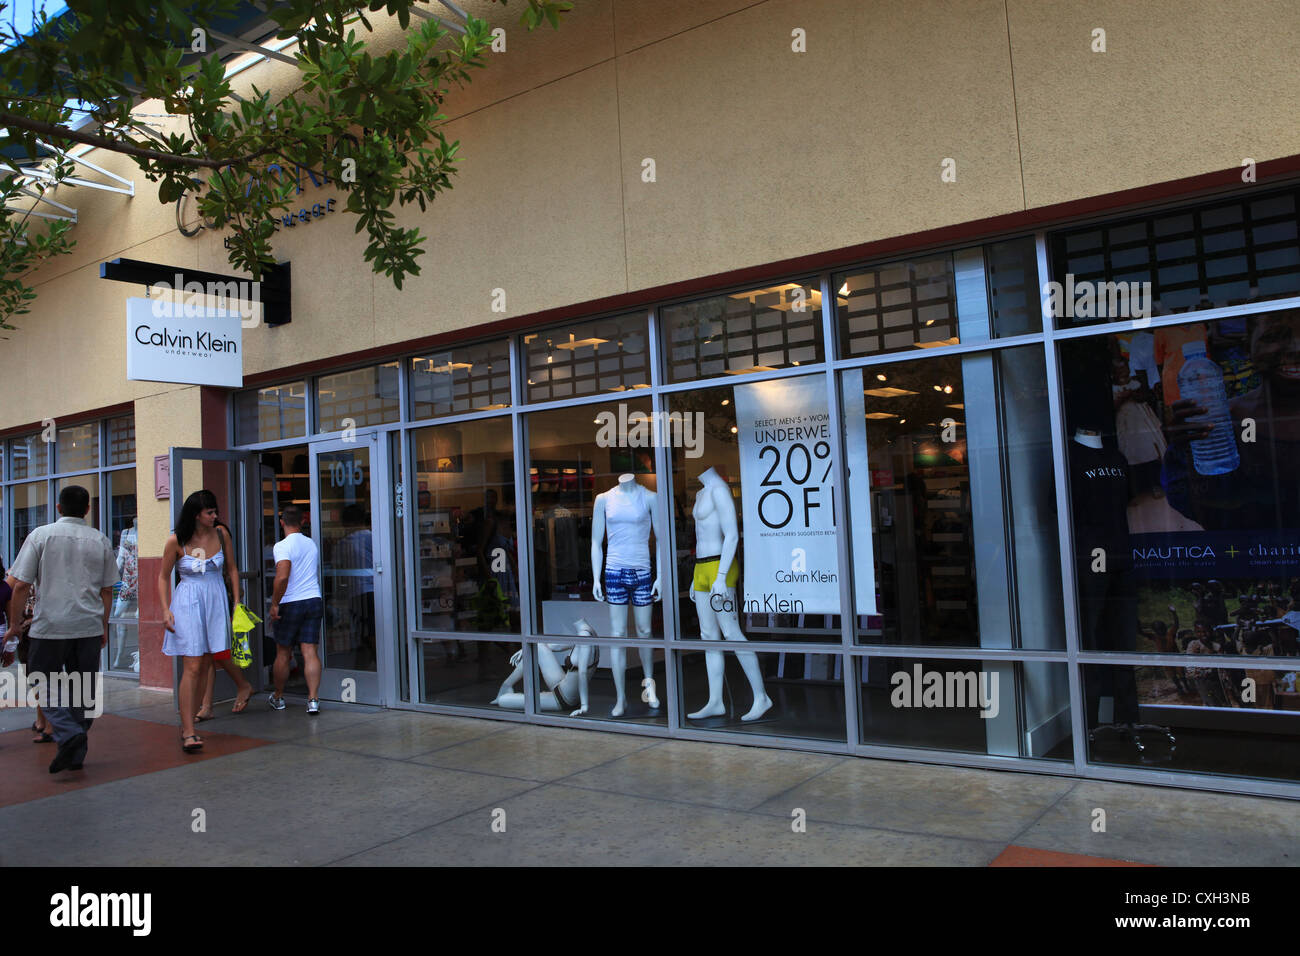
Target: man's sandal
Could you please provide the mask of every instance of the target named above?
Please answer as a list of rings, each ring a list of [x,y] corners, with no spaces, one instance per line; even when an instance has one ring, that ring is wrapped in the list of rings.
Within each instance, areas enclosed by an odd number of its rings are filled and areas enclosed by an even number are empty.
[[[202,749],[203,745],[203,739],[196,734],[182,736],[182,749],[187,753],[194,753]],[[186,741],[193,741],[192,743]]]

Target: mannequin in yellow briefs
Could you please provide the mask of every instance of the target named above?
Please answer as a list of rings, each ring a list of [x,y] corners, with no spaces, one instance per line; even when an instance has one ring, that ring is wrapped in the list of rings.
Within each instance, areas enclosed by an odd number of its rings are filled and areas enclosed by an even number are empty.
[[[739,539],[734,500],[727,482],[711,467],[698,477],[703,486],[694,498],[693,513],[695,524],[697,557],[690,595],[699,618],[702,638],[707,641],[746,641],[738,622],[736,584],[739,578],[735,560]],[[772,703],[765,690],[756,653],[752,651],[736,651],[736,657],[750,684],[753,694],[753,706],[740,718],[744,721],[756,720],[771,708]],[[686,716],[693,720],[723,715],[722,687],[725,662],[722,651],[707,651],[706,660],[710,700],[700,709]]]

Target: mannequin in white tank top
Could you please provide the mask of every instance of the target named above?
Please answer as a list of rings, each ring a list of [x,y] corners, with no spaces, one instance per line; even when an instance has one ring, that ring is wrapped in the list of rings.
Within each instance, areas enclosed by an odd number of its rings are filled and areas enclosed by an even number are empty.
[[[659,532],[654,493],[637,483],[633,474],[620,475],[615,487],[596,496],[593,507],[592,540],[593,595],[597,601],[607,601],[601,570],[616,577],[626,571],[643,579],[651,575],[650,534],[658,540]],[[630,595],[620,594],[621,602],[609,604],[609,636],[625,639],[628,625],[628,603],[632,605],[637,638],[652,637],[653,603],[639,603]],[[610,716],[621,717],[626,709],[626,694],[624,684],[626,665],[626,648],[618,644],[608,647],[617,697]],[[653,710],[660,706],[653,677],[653,649],[637,648],[643,671],[643,698]],[[648,588],[651,602],[660,600],[660,579],[655,577]],[[584,705],[574,715],[587,712]]]

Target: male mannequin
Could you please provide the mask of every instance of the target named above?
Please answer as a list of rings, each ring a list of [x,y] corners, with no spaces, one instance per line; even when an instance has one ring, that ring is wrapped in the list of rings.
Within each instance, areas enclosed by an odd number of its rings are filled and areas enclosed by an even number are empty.
[[[738,623],[736,586],[738,571],[734,561],[739,541],[734,499],[726,481],[711,467],[698,477],[703,486],[696,496],[693,508],[696,537],[696,562],[690,597],[695,604],[703,640],[746,641]],[[722,684],[725,663],[722,651],[707,651],[705,656],[709,687],[709,700],[703,708],[686,716],[693,720],[723,715]],[[756,720],[771,708],[772,702],[766,694],[756,653],[752,651],[736,651],[736,657],[749,681],[753,694],[753,706],[741,719],[745,721]]]
[[[595,599],[609,603],[610,637],[621,638],[627,637],[628,603],[632,604],[637,638],[651,638],[653,602],[660,599],[660,581],[656,576],[652,583],[649,541],[652,530],[656,541],[659,536],[654,494],[636,482],[633,474],[620,475],[615,487],[596,496],[593,507],[591,552]],[[626,709],[624,678],[626,663],[626,647],[616,644],[610,646],[611,666],[617,698],[610,716],[621,717]],[[660,708],[653,678],[653,649],[641,646],[638,650],[643,670],[642,687],[646,688],[645,698],[652,710]]]
[[[539,695],[540,710],[549,712],[571,710],[570,716],[579,716],[586,713],[589,705],[588,690],[590,677],[599,659],[597,646],[589,644],[576,645],[553,643],[537,645],[538,663],[542,678],[548,689]],[[513,670],[503,683],[497,696],[491,703],[503,708],[522,711],[524,707],[524,695],[513,688],[522,677],[522,649],[511,656]],[[583,619],[574,623],[577,634],[595,637],[594,629]],[[556,654],[566,650],[571,652],[562,664]]]
[[[1069,447],[1070,476],[1075,528],[1075,548],[1082,649],[1088,651],[1106,650],[1135,652],[1138,623],[1136,588],[1132,570],[1127,514],[1130,486],[1128,463],[1116,449],[1106,447],[1098,430],[1077,427]],[[1133,668],[1098,665],[1085,665],[1089,726],[1098,727],[1101,697],[1113,697],[1114,711],[1111,724],[1134,724],[1138,719],[1138,696]]]

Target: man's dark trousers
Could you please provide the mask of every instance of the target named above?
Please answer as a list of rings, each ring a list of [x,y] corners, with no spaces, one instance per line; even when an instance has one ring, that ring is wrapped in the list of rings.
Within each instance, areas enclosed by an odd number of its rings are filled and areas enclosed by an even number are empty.
[[[51,695],[51,703],[61,705],[45,707],[45,715],[53,728],[53,735],[60,748],[71,738],[89,731],[93,718],[86,717],[83,705],[97,689],[95,675],[99,672],[102,636],[70,639],[31,638],[26,671],[30,677],[39,673],[44,679],[47,694]],[[58,700],[54,676],[61,672],[81,673],[82,700]],[[84,744],[73,761],[79,763],[85,756]],[[70,688],[64,686],[65,697]]]

